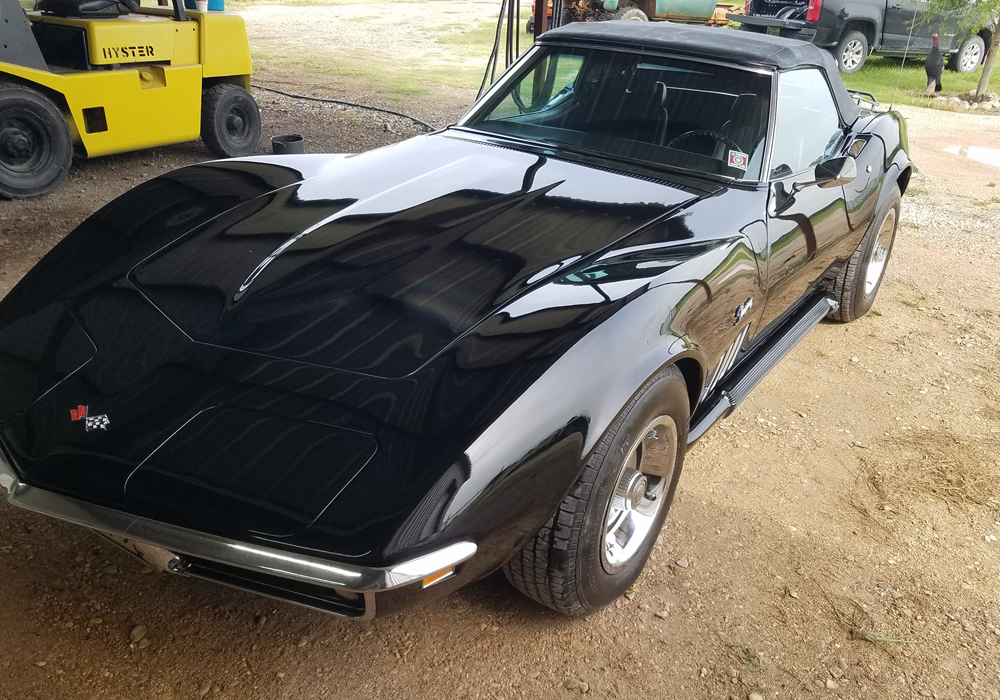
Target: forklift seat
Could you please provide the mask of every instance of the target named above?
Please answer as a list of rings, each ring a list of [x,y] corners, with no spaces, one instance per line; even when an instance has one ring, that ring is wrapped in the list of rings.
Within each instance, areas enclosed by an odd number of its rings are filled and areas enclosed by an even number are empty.
[[[37,0],[35,9],[44,13],[65,17],[112,17],[139,11],[139,4],[137,0]]]

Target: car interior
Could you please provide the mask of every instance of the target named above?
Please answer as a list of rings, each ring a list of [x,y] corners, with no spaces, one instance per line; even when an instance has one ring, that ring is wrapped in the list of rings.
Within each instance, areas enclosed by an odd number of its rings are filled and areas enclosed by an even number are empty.
[[[695,61],[598,50],[557,49],[534,64],[510,90],[494,99],[493,105],[472,126],[497,133],[578,147],[604,154],[742,179],[759,179],[769,109],[770,79],[768,75]]]

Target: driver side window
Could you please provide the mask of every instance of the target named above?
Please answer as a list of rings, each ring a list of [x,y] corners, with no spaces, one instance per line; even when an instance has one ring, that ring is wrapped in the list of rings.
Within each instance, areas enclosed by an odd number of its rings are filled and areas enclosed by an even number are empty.
[[[779,74],[776,121],[770,173],[771,179],[778,179],[807,170],[837,153],[844,137],[843,131],[840,127],[838,113],[827,83],[818,69],[800,69]]]

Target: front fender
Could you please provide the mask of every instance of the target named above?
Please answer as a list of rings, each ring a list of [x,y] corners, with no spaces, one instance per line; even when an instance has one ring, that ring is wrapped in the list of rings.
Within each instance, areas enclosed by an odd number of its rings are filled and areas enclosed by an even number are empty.
[[[744,234],[688,246],[701,246],[700,254],[630,291],[626,280],[615,280],[604,288],[624,294],[628,301],[573,345],[495,419],[466,449],[463,458],[469,476],[455,491],[443,514],[441,535],[449,539],[470,538],[480,546],[474,568],[484,574],[500,566],[541,527],[569,491],[604,434],[648,379],[666,365],[682,362],[693,400],[700,396],[704,379],[740,331],[733,323],[733,309],[761,292],[761,279],[753,252]],[[513,316],[541,306],[545,298],[569,304],[566,288],[557,293],[549,285],[523,297],[505,311]],[[591,285],[575,284],[574,294],[594,293]],[[567,276],[581,282],[586,279],[585,271]],[[603,306],[616,303],[609,295]],[[642,245],[631,245],[632,256]]]

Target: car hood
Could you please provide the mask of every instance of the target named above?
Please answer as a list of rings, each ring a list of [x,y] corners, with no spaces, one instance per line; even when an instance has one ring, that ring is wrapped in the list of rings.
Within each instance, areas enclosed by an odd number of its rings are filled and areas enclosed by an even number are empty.
[[[197,342],[384,377],[400,377],[414,372],[482,319],[561,268],[593,254],[696,196],[693,192],[551,158],[437,134],[341,160],[329,172],[247,201],[158,251],[131,271],[128,277],[154,305]]]
[[[596,259],[635,231],[649,231],[705,192],[444,133],[355,156],[296,156],[223,161],[181,169],[150,181],[111,203],[70,234],[0,302],[0,446],[27,483],[175,524],[236,537],[293,538],[301,545],[360,557],[387,547],[403,548],[426,533],[415,525],[394,529],[417,511],[433,520],[427,494],[448,493],[464,469],[461,454],[471,441],[563,352],[619,303],[604,295],[600,314],[565,296],[573,290],[598,294],[580,281],[540,305],[530,294]],[[678,223],[678,241],[691,234]]]

